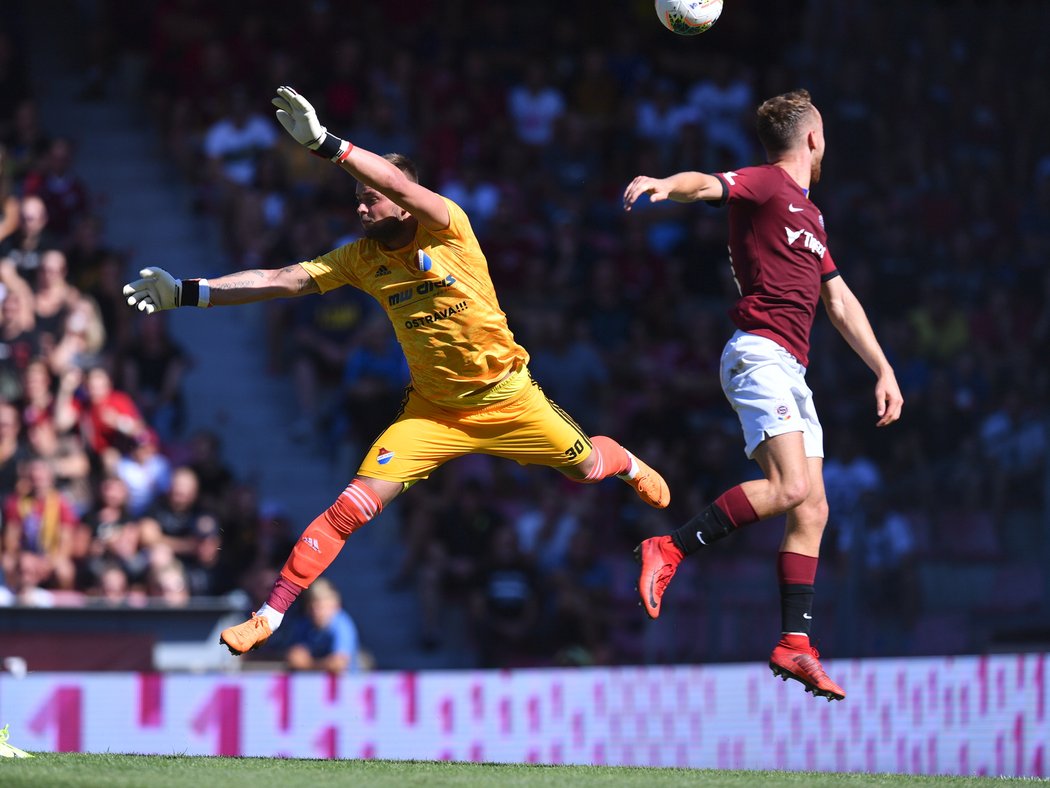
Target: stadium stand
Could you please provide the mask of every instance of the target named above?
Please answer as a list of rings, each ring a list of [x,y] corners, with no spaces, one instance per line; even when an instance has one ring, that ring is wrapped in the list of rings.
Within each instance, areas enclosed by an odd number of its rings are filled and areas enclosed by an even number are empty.
[[[471,213],[513,330],[533,355],[535,377],[590,431],[620,435],[665,474],[675,496],[668,514],[644,512],[628,489],[572,487],[544,472],[474,457],[442,469],[359,534],[330,572],[379,667],[564,665],[740,660],[763,654],[774,627],[776,523],[757,524],[681,570],[661,620],[648,623],[634,604],[632,546],[681,522],[749,468],[716,379],[731,283],[720,213],[689,205],[621,211],[618,195],[636,172],[728,168],[759,160],[751,129],[753,106],[770,93],[805,85],[824,112],[830,151],[818,192],[839,266],[869,311],[905,392],[904,418],[888,432],[873,429],[870,374],[821,318],[814,332],[810,381],[826,427],[831,518],[816,598],[821,650],[845,657],[1047,648],[1050,636],[1050,467],[1050,274],[1050,151],[1041,82],[1050,56],[1035,36],[1050,23],[1050,9],[1039,3],[1001,5],[999,25],[983,25],[978,7],[938,3],[810,1],[804,15],[777,3],[741,4],[704,38],[705,55],[655,25],[648,2],[634,3],[637,25],[594,26],[585,3],[534,4],[511,20],[504,4],[410,2],[412,25],[392,25],[376,3],[343,20],[332,3],[310,3],[291,20],[276,1],[234,6],[190,0],[100,0],[75,5],[80,18],[45,21],[29,2],[4,5],[3,83],[2,162],[4,306],[0,314],[0,482],[5,496],[3,570],[7,599],[26,606],[84,597],[146,599],[183,586],[260,601],[285,546],[352,474],[360,451],[397,408],[397,375],[381,380],[381,395],[361,399],[361,354],[389,352],[364,310],[335,337],[346,362],[296,375],[296,344],[315,304],[173,315],[167,354],[187,367],[177,392],[143,388],[143,320],[123,310],[113,288],[143,264],[196,273],[284,265],[356,237],[352,180],[273,131],[268,101],[275,85],[291,84],[318,103],[333,130],[379,152],[397,149],[418,158],[424,181],[453,196]],[[173,525],[159,534],[106,498],[111,472],[159,439],[160,454],[197,476],[228,465],[227,483],[209,488],[211,525]],[[495,650],[484,578],[491,534],[517,543],[547,605],[522,641]],[[50,438],[54,485],[24,460],[43,453],[32,437],[62,399],[87,397],[78,373],[102,364],[123,396],[106,444],[78,408],[76,426]],[[46,249],[64,252],[66,305],[38,307]],[[32,35],[70,37],[63,24],[91,31],[69,61],[27,51]],[[468,551],[478,572],[454,579],[437,558]],[[890,39],[906,61],[903,81],[885,79]],[[38,538],[15,546],[31,511],[42,525]],[[191,463],[198,443],[211,444],[209,462]],[[217,563],[216,546],[237,550],[235,563]]]

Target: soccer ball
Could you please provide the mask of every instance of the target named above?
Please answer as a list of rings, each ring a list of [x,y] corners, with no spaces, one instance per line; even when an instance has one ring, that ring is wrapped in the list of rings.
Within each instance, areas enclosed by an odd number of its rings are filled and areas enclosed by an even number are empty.
[[[655,0],[655,10],[660,20],[668,29],[677,34],[689,36],[700,34],[710,29],[718,19],[722,11],[723,5],[723,0]]]

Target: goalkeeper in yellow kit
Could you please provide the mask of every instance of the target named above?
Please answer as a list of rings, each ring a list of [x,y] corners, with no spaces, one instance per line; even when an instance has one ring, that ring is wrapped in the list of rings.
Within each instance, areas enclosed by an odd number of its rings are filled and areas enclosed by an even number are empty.
[[[544,396],[527,371],[528,353],[514,339],[495,295],[485,258],[465,213],[457,204],[419,184],[414,164],[398,154],[379,156],[327,132],[309,102],[289,87],[280,87],[273,101],[279,122],[299,142],[321,157],[332,160],[357,179],[357,210],[365,237],[313,259],[279,269],[242,271],[211,279],[176,279],[160,268],[144,268],[139,279],[123,288],[129,304],[147,313],[182,306],[224,306],[325,292],[349,284],[375,297],[390,319],[411,371],[411,383],[396,419],[372,444],[352,481],[332,505],[309,524],[289,556],[266,603],[248,621],[222,631],[221,640],[234,654],[243,654],[266,642],[296,597],[330,565],[351,533],[378,515],[397,495],[451,459],[476,452],[555,468],[575,481],[588,483],[616,475],[630,484],[647,504],[661,509],[669,504],[670,492],[662,477],[610,438],[586,435],[567,414]]]

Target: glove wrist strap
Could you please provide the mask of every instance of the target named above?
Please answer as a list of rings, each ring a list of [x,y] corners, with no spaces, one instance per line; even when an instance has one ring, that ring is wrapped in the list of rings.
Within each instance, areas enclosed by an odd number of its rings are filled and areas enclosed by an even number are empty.
[[[207,307],[211,306],[210,299],[210,286],[207,279],[202,278],[198,279],[187,279],[181,280],[179,306],[186,306]]]
[[[326,132],[324,138],[317,148],[311,150],[311,152],[320,157],[336,162],[340,162],[346,158],[353,146],[350,142],[342,139],[330,133]]]

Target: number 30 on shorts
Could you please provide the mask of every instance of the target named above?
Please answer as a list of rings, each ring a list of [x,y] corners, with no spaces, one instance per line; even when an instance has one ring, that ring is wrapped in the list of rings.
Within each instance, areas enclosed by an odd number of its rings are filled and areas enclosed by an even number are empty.
[[[584,445],[581,440],[577,440],[574,444],[564,452],[567,459],[571,460],[575,458],[584,451]]]

